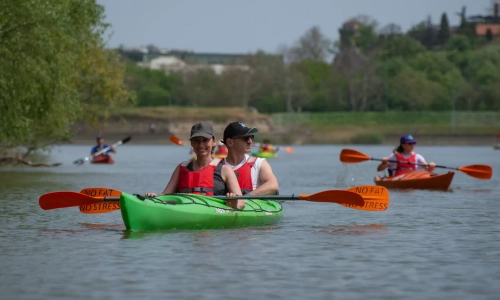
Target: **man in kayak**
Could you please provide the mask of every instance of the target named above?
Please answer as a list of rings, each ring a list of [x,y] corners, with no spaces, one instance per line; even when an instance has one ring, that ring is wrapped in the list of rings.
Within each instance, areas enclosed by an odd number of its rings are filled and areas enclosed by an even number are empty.
[[[91,149],[91,154],[94,158],[96,155],[96,153],[104,149],[109,147],[109,151],[108,149],[105,153],[99,154],[105,156],[109,156],[109,153],[116,153],[116,151],[114,147],[110,147],[106,144],[104,144],[104,138],[100,135],[99,134],[96,138],[98,144]]]
[[[434,161],[428,164],[422,156],[418,154],[413,151],[416,145],[416,141],[412,135],[406,134],[400,138],[400,144],[393,152],[389,157],[384,157],[381,164],[377,167],[377,171],[384,171],[387,167],[389,172],[389,176],[396,176],[407,173],[413,170],[424,169],[430,172],[434,171],[435,165]]]
[[[248,155],[250,154],[254,138],[253,134],[258,132],[257,128],[250,128],[241,122],[232,122],[224,130],[222,142],[228,147],[228,155],[223,161],[224,164],[229,166],[234,170],[238,177],[238,181],[241,189],[244,194],[253,195],[277,195],[279,187],[277,179],[273,173],[271,166],[266,159]]]
[[[275,152],[274,148],[271,144],[270,140],[266,139],[265,139],[261,145],[259,149],[260,152]]]
[[[230,199],[236,196],[242,195],[235,172],[228,166],[222,164],[221,159],[213,157],[213,151],[216,145],[216,140],[212,126],[209,122],[202,121],[193,125],[191,129],[190,139],[191,145],[197,159],[194,161],[185,161],[181,163],[175,168],[167,185],[161,194],[184,193],[197,194],[201,194],[209,196],[216,195],[220,195],[225,196]],[[228,200],[227,205],[237,209],[243,209],[245,206],[245,200]],[[146,196],[153,197],[158,195],[155,193],[146,193]]]

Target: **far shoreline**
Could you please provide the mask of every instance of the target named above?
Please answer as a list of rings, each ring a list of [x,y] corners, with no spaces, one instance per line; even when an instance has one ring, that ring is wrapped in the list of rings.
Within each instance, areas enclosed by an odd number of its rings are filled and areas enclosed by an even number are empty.
[[[494,147],[498,142],[490,135],[415,135],[415,138],[420,146],[481,146]],[[293,146],[304,145],[384,145],[397,146],[400,137],[396,135],[387,135],[382,143],[372,144],[356,144],[343,141],[333,142],[328,142],[331,138],[326,137],[323,143],[319,137],[314,137],[313,142],[309,142],[307,137],[300,135],[289,135],[286,139],[296,141],[288,144],[278,137],[271,139],[272,144]],[[107,144],[112,144],[122,139],[127,136],[133,137],[127,144],[134,145],[173,145],[169,140],[170,134],[161,133],[155,134],[148,133],[118,134],[112,133],[103,135]],[[59,143],[59,145],[95,145],[95,136],[79,135],[69,140],[69,142]],[[177,136],[186,142],[188,144],[188,136]]]

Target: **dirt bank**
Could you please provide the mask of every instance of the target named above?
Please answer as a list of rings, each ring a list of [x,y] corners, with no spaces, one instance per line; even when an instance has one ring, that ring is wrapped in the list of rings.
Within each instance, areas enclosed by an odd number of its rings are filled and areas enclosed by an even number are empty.
[[[486,146],[491,147],[495,144],[495,140],[489,135],[482,136],[472,135],[463,135],[459,136],[445,135],[420,135],[415,137],[420,145],[443,146]],[[334,136],[323,136],[325,142],[321,142],[322,138],[313,136],[314,140],[310,141],[310,137],[303,135],[280,135],[282,134],[273,135],[272,132],[266,132],[256,141],[262,140],[263,137],[270,138],[276,144],[298,145],[319,144],[352,144],[346,141],[345,136],[341,138]],[[169,132],[151,133],[127,132],[119,133],[103,132],[107,143],[118,141],[131,134],[132,139],[128,144],[171,144],[169,140],[170,136]],[[77,144],[88,144],[90,145],[95,143],[95,134],[81,134],[72,139],[72,143]],[[390,135],[385,137],[385,139],[382,144],[396,146],[399,140],[399,135]],[[188,134],[178,134],[177,136],[186,142],[188,141]],[[222,138],[222,131],[219,129],[220,134],[217,134],[217,138]],[[183,132],[189,132],[188,128]]]
[[[224,128],[229,123],[235,121],[242,121],[248,126],[259,128],[259,133],[256,137],[257,143],[268,137],[273,143],[294,145],[309,144],[350,144],[357,137],[361,134],[368,135],[367,144],[376,144],[397,145],[401,128],[397,127],[390,130],[384,127],[370,126],[353,126],[340,128],[332,126],[327,126],[307,133],[306,128],[297,128],[293,129],[275,126],[271,116],[259,113],[250,109],[219,107],[205,108],[189,107],[146,107],[144,108],[131,108],[115,109],[109,118],[100,122],[97,126],[89,126],[81,123],[75,125],[73,129],[76,134],[72,142],[78,144],[94,144],[96,134],[104,135],[107,142],[111,143],[119,140],[129,135],[133,137],[130,144],[170,144],[169,139],[172,134],[187,142],[192,124],[201,120],[208,120],[212,123],[217,138],[222,138]],[[462,145],[493,146],[496,142],[492,135],[470,134],[452,135],[414,134],[420,145]],[[361,138],[361,143],[365,142]]]

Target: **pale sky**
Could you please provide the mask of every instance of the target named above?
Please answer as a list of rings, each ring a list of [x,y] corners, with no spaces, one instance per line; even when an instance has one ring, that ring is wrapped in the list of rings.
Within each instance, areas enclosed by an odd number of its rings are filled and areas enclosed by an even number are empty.
[[[312,26],[318,26],[327,37],[333,40],[338,39],[338,28],[349,18],[362,14],[368,15],[378,21],[381,27],[390,23],[395,23],[401,26],[404,32],[413,26],[431,16],[433,23],[438,24],[442,13],[446,11],[451,26],[459,25],[459,17],[456,13],[461,11],[462,6],[466,6],[466,15],[487,14],[491,0],[245,0],[96,0],[105,7],[106,21],[112,24],[112,34],[107,43],[108,47],[117,47],[121,44],[127,47],[145,46],[151,44],[160,47],[189,50],[197,52],[241,53],[253,52],[261,49],[267,52],[275,53],[280,45],[291,45]]]

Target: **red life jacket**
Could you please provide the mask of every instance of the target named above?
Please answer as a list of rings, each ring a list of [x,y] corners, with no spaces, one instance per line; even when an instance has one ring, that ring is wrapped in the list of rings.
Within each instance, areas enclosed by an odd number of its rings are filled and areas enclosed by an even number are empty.
[[[398,161],[398,163],[396,169],[396,173],[392,175],[395,176],[407,173],[413,170],[416,170],[417,166],[416,165],[416,154],[412,152],[411,156],[409,158],[405,158],[401,153],[397,152],[396,151],[395,155]]]
[[[214,172],[221,160],[222,159],[216,158],[210,162],[210,164],[197,171],[190,171],[188,168],[189,161],[186,161],[180,164],[178,179],[177,192],[182,193],[201,194],[210,196],[214,195]]]
[[[256,161],[257,157],[253,156],[250,156],[247,160],[242,166],[235,170],[234,171],[238,179],[238,182],[241,190],[243,194],[248,193],[253,190],[253,185],[252,181],[251,170],[254,165]],[[223,163],[226,163],[225,159]]]

